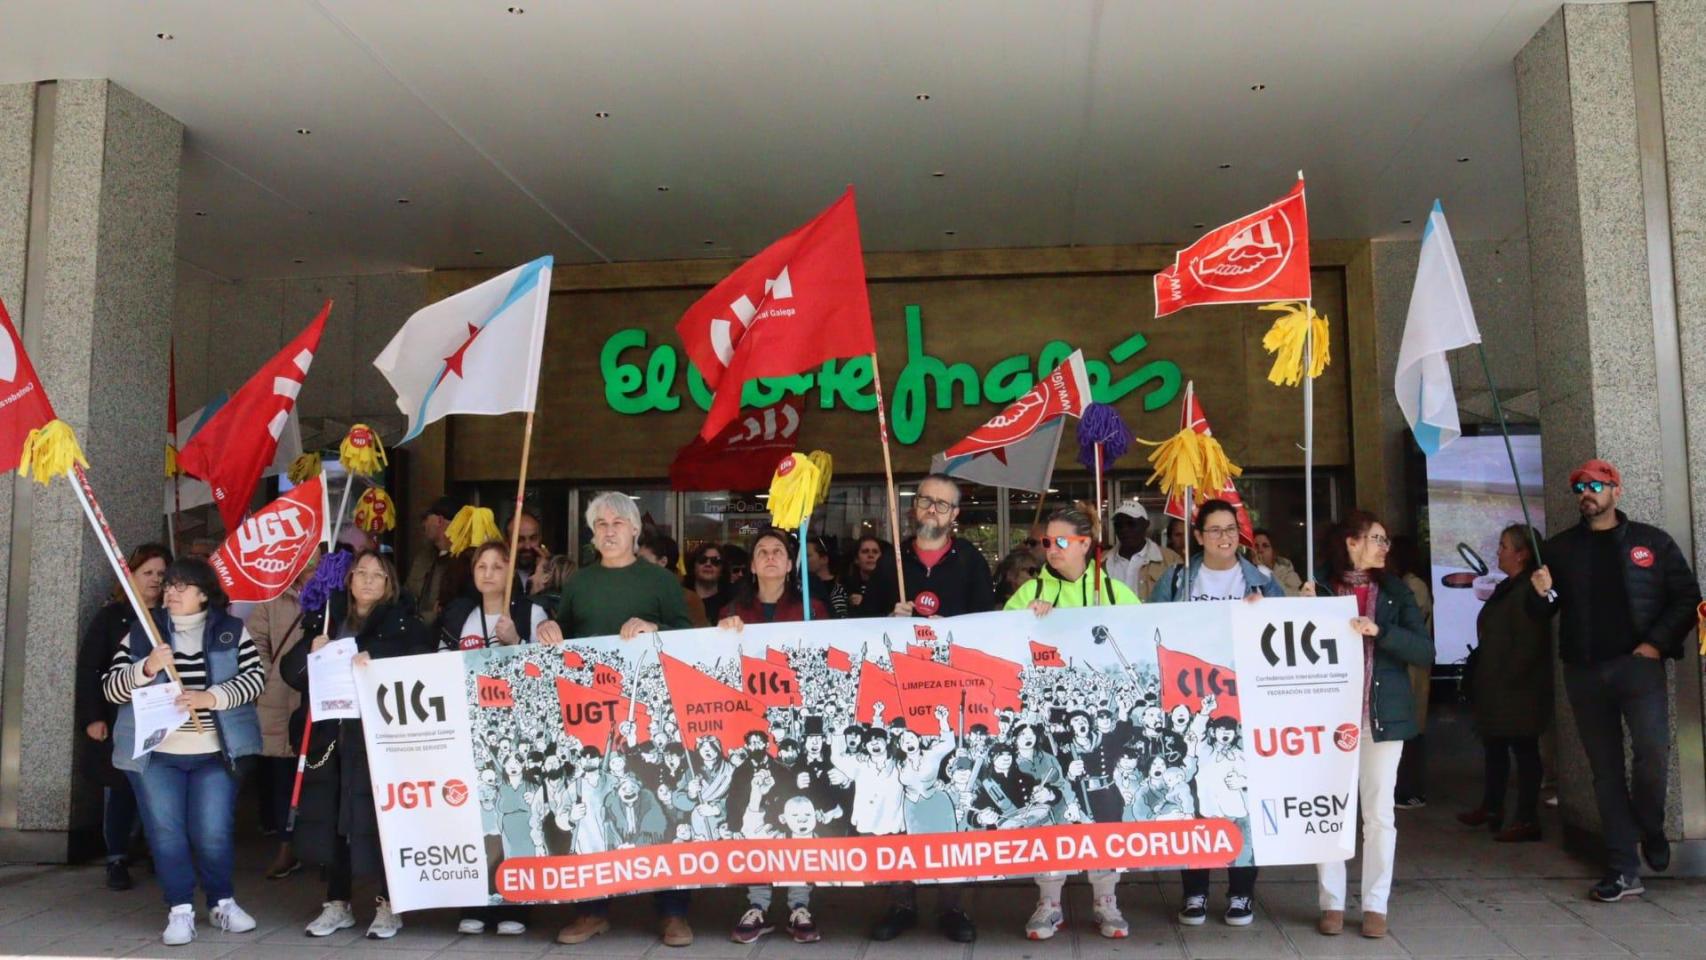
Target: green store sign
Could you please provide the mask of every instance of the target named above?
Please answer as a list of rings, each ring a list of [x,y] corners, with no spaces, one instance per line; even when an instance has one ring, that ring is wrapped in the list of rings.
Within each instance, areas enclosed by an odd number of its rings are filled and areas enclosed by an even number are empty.
[[[1005,406],[1023,395],[1077,349],[1063,340],[1050,340],[1035,357],[1019,353],[999,360],[982,373],[966,362],[949,363],[924,351],[922,307],[908,304],[904,309],[908,360],[893,384],[891,417],[895,440],[904,445],[916,444],[923,435],[930,408],[946,411],[956,407]],[[688,394],[701,411],[709,411],[714,396],[698,372],[671,343],[650,344],[647,330],[628,327],[609,336],[600,350],[600,366],[607,405],[619,415],[677,411],[683,402],[677,387],[678,373],[685,367]],[[788,396],[804,396],[816,390],[818,408],[871,412],[877,407],[869,356],[840,361],[830,360],[815,372],[748,382],[741,398],[745,407],[769,406]],[[1136,359],[1149,342],[1136,331],[1109,349],[1107,360],[1086,359],[1094,401],[1111,404],[1141,390],[1144,411],[1159,410],[1178,397],[1183,379],[1178,365],[1168,359],[1151,360],[1126,373],[1114,369]]]

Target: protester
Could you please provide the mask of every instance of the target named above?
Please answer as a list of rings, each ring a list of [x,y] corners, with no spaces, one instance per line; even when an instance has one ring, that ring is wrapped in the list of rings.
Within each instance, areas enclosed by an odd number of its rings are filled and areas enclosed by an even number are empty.
[[[861,605],[865,611],[890,610],[894,616],[944,617],[991,610],[994,605],[994,587],[988,564],[976,545],[953,534],[962,495],[956,480],[943,474],[930,474],[918,484],[911,504],[915,535],[899,546],[905,580],[898,584],[891,565],[880,565]],[[891,905],[871,929],[872,940],[890,941],[917,923],[916,887],[911,883],[891,885]],[[966,944],[976,939],[976,926],[961,906],[961,888],[957,885],[938,885],[938,926],[946,938]]]
[[[1400,763],[1395,789],[1395,806],[1399,809],[1418,809],[1426,806],[1427,719],[1431,690],[1432,664],[1410,665],[1408,669],[1416,708],[1417,734],[1406,743]],[[1388,558],[1388,574],[1401,578],[1414,595],[1429,637],[1433,637],[1433,605],[1432,592],[1428,585],[1429,567],[1423,557],[1419,542],[1412,535],[1393,536]]]
[[[1591,770],[1606,847],[1607,875],[1589,891],[1594,899],[1610,903],[1643,892],[1636,849],[1655,872],[1668,869],[1671,847],[1663,832],[1670,747],[1665,658],[1680,659],[1701,598],[1700,586],[1683,553],[1667,532],[1629,519],[1617,506],[1622,496],[1621,475],[1613,464],[1594,458],[1573,470],[1568,480],[1577,499],[1582,522],[1548,541],[1542,549],[1543,566],[1532,575],[1533,605],[1547,616],[1560,612],[1559,644],[1565,688]],[[1625,723],[1633,751],[1628,782],[1623,744]]]
[[[851,609],[847,592],[838,581],[833,570],[833,552],[827,539],[822,536],[814,536],[808,542],[807,561],[810,591],[813,598],[822,597],[832,619],[844,619],[848,617]]]
[[[307,757],[293,846],[301,860],[324,867],[328,885],[321,913],[305,927],[308,936],[325,937],[356,924],[351,904],[355,877],[375,877],[378,887],[375,915],[366,932],[368,939],[388,939],[396,935],[404,925],[389,903],[373,792],[360,718],[313,721],[306,752]],[[302,634],[315,638],[307,645],[299,643],[284,656],[280,670],[285,683],[309,696],[308,655],[335,639],[353,638],[358,651],[356,662],[432,652],[432,636],[401,598],[396,571],[388,559],[368,551],[355,557],[341,590],[332,592],[324,608],[304,615]],[[291,720],[292,734],[299,737],[307,716],[307,700]]]
[[[186,558],[193,559],[206,560],[219,550],[220,544],[218,540],[206,537],[200,537],[192,540],[186,554]]]
[[[413,604],[418,615],[425,623],[436,619],[445,603],[459,592],[462,585],[456,571],[456,560],[450,555],[451,543],[447,530],[460,507],[451,497],[441,497],[433,503],[423,515],[420,528],[421,540],[403,586],[404,597]]]
[[[747,551],[739,545],[732,543],[724,543],[721,548],[727,571],[728,582],[732,588],[738,588],[743,580],[748,577],[750,569],[750,557]]]
[[[578,566],[574,558],[566,553],[553,554],[541,562],[544,590],[532,593],[530,598],[549,611],[554,611],[560,601],[562,587],[577,570]]]
[[[304,639],[299,601],[300,592],[318,565],[311,562],[279,597],[256,605],[245,621],[267,670],[267,684],[256,703],[262,735],[262,749],[258,767],[262,825],[279,836],[279,848],[265,875],[269,879],[284,879],[302,868],[292,849],[289,814],[298,756],[291,743],[300,743],[300,730],[292,731],[290,722],[301,704],[301,694],[282,680],[281,667],[284,656]]]
[[[1003,606],[1023,585],[1036,577],[1041,569],[1030,548],[1021,544],[1012,548],[997,566],[994,576],[996,595],[996,603]]]
[[[890,556],[884,541],[871,534],[865,534],[858,540],[847,572],[841,581],[848,596],[851,615],[857,617],[888,616],[888,611],[867,607],[864,602],[878,570]]]
[[[1106,556],[1106,567],[1109,575],[1123,582],[1140,598],[1149,596],[1166,568],[1170,565],[1184,562],[1182,557],[1148,539],[1150,522],[1147,510],[1136,497],[1124,501],[1116,510],[1112,519],[1116,542],[1115,549]]]
[[[1372,514],[1356,509],[1333,530],[1327,541],[1327,564],[1321,576],[1303,587],[1304,596],[1350,596],[1356,599],[1358,615],[1350,624],[1354,635],[1360,636],[1364,664],[1363,719],[1359,733],[1359,795],[1364,847],[1361,872],[1362,934],[1368,938],[1386,937],[1388,929],[1388,906],[1397,840],[1393,800],[1397,772],[1405,740],[1416,734],[1415,704],[1407,666],[1433,663],[1434,646],[1412,592],[1401,580],[1384,572],[1390,542],[1382,525]],[[1317,929],[1324,935],[1337,935],[1343,931],[1347,864],[1335,861],[1318,865],[1320,916]]]
[[[131,840],[138,824],[137,800],[126,775],[113,764],[112,736],[118,708],[103,695],[103,680],[116,654],[124,647],[137,617],[121,587],[115,586],[111,599],[98,610],[85,631],[78,650],[75,713],[77,725],[94,744],[88,750],[90,780],[102,785],[102,830],[106,859],[106,887],[117,892],[134,886],[129,870]],[[164,577],[172,558],[169,549],[151,542],[135,548],[127,559],[140,601],[149,611],[161,606]]]
[[[665,629],[680,629],[690,626],[682,592],[675,578],[658,566],[641,562],[636,554],[642,519],[632,499],[622,493],[606,492],[593,497],[584,515],[600,559],[597,565],[583,568],[566,584],[555,620],[541,624],[536,636],[542,644],[561,644],[566,639],[618,634],[624,640]],[[683,947],[693,943],[693,932],[687,918],[692,893],[687,890],[667,890],[654,894],[654,903],[662,922],[661,940],[666,946]],[[583,901],[579,918],[558,932],[558,943],[580,944],[609,930],[610,899]]]
[[[751,543],[752,576],[718,625],[722,629],[740,631],[746,623],[797,622],[804,619],[805,604],[800,592],[789,587],[788,578],[795,561],[794,535],[772,527],[761,531]],[[767,884],[747,887],[748,904],[730,934],[736,943],[751,943],[775,929],[766,919],[773,900],[773,888]],[[822,937],[809,909],[811,887],[798,885],[787,887],[786,899],[788,910],[787,931],[798,944],[816,942]],[[786,827],[779,815],[798,784],[777,782],[777,776],[787,776],[787,769],[767,775],[772,807],[753,830],[742,829],[742,834],[756,838],[768,835],[767,827]],[[822,599],[811,598],[812,619],[829,619],[829,609]],[[768,758],[763,741],[747,754],[748,763],[764,763]],[[750,799],[753,791],[750,785],[737,793],[733,810],[744,810],[748,804],[737,802],[742,797]]]
[[[1254,563],[1239,554],[1239,526],[1237,508],[1226,500],[1212,499],[1197,508],[1192,522],[1198,550],[1192,554],[1188,579],[1183,565],[1170,566],[1150,597],[1151,602],[1167,602],[1187,599],[1184,583],[1190,582],[1189,600],[1256,599],[1262,597],[1285,597],[1285,590]],[[1229,925],[1244,926],[1253,923],[1253,897],[1259,869],[1252,863],[1228,867],[1228,905],[1222,919]],[[1243,789],[1231,789],[1224,777],[1217,783],[1212,777],[1206,779],[1215,789],[1199,791],[1200,816],[1243,817],[1248,823],[1248,800]],[[1207,869],[1182,870],[1183,901],[1177,917],[1182,924],[1196,926],[1206,923],[1210,873]]]
[[[161,942],[176,947],[196,938],[196,916],[193,900],[198,881],[209,907],[209,921],[229,933],[253,931],[256,921],[235,902],[233,881],[235,807],[240,781],[238,761],[261,751],[261,736],[254,702],[264,686],[267,671],[246,628],[226,611],[227,601],[213,570],[204,560],[182,559],[168,567],[164,576],[164,613],[150,610],[163,643],[154,647],[143,622],[133,623],[128,644],[116,650],[102,684],[105,699],[120,706],[113,728],[113,764],[127,773],[138,801],[155,870],[170,911]],[[133,758],[136,732],[131,701],[135,688],[169,681],[168,665],[174,668],[183,688],[176,704],[191,712],[191,719],[165,737],[153,751]]]
[[[1182,558],[1185,550],[1185,526],[1183,520],[1177,517],[1170,517],[1166,529],[1166,539],[1163,546],[1177,554]]]
[[[642,560],[661,567],[673,575],[676,571],[680,556],[679,547],[675,540],[654,528],[643,533],[639,541],[638,554]],[[710,625],[704,605],[696,590],[684,585],[682,589],[690,623],[694,627],[705,627]]]
[[[699,544],[689,555],[682,584],[700,600],[707,622],[715,622],[720,619],[722,608],[732,596],[721,546],[713,541]]]
[[[1042,518],[1041,511],[1041,502],[1038,504],[1038,519],[1033,522],[1028,529],[1026,539],[1022,542],[1031,552],[1034,559],[1040,564],[1046,563],[1046,525]]]
[[[1538,740],[1550,723],[1553,711],[1553,666],[1549,618],[1531,605],[1529,582],[1538,566],[1532,546],[1535,532],[1524,523],[1507,527],[1498,538],[1497,566],[1505,575],[1477,616],[1477,646],[1465,679],[1475,727],[1483,742],[1485,780],[1481,806],[1456,817],[1467,826],[1490,826],[1500,843],[1541,840],[1538,806],[1542,767]],[[1517,770],[1517,801],[1514,818],[1505,819],[1505,800],[1512,756]]]
[[[1277,555],[1272,539],[1270,531],[1264,528],[1255,528],[1253,532],[1253,558],[1257,564],[1269,570],[1271,578],[1283,588],[1287,597],[1300,596],[1303,582],[1290,559]]]
[[[1102,570],[1090,554],[1097,525],[1092,516],[1076,508],[1062,508],[1050,515],[1044,530],[1046,564],[1039,577],[1021,586],[1005,604],[1007,610],[1029,609],[1042,617],[1054,608],[1136,604],[1141,601],[1125,583]],[[1098,821],[1123,819],[1124,802],[1114,784],[1115,766],[1125,742],[1113,731],[1095,731],[1087,721],[1067,753],[1073,758],[1065,774],[1072,787],[1087,796],[1102,795],[1114,801],[1110,817],[1093,808],[1084,812]],[[1093,899],[1093,915],[1102,937],[1117,939],[1129,936],[1129,926],[1118,908],[1116,893],[1119,870],[1105,869],[1088,871]],[[1061,895],[1066,878],[1063,873],[1037,876],[1038,902],[1024,930],[1030,940],[1052,939],[1064,921]],[[1051,781],[1039,780],[1045,787]]]
[[[516,574],[524,580],[528,594],[543,593],[550,588],[548,564],[553,555],[543,540],[542,525],[537,515],[529,509],[524,508],[513,516],[509,530],[516,535]]]

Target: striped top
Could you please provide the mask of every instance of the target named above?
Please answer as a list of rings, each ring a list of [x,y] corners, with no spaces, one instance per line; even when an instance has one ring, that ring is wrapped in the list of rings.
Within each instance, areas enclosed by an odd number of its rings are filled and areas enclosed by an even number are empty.
[[[202,646],[207,616],[205,612],[189,616],[172,615],[172,634],[170,643],[174,651],[174,664],[186,690],[209,690],[215,698],[215,708],[195,710],[203,724],[203,732],[195,732],[194,717],[166,738],[158,748],[160,752],[178,754],[215,753],[220,747],[213,725],[212,710],[224,710],[250,703],[259,697],[266,683],[266,668],[248,631],[243,631],[238,644],[238,674],[209,689],[206,661]],[[133,689],[153,682],[143,671],[144,661],[132,662],[129,643],[118,646],[103,678],[103,694],[108,701],[117,704],[130,703]]]

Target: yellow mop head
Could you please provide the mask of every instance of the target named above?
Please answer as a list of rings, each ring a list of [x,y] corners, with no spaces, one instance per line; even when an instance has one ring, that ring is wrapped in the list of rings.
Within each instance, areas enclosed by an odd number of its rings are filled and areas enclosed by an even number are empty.
[[[1312,379],[1318,378],[1328,365],[1330,358],[1328,321],[1305,303],[1292,301],[1267,304],[1257,309],[1281,313],[1263,339],[1263,349],[1276,356],[1268,378],[1273,385],[1296,386],[1302,381],[1305,340],[1313,329],[1312,361],[1308,375]]]
[[[88,463],[70,426],[61,420],[55,419],[41,427],[30,431],[25,440],[19,467],[19,475],[32,478],[45,486],[54,478],[69,474],[75,466],[87,467]]]

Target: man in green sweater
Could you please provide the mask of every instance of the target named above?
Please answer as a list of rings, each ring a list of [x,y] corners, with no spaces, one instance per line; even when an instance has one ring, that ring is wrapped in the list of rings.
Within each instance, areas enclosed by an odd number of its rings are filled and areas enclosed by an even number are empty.
[[[636,550],[642,524],[640,514],[632,499],[618,491],[598,494],[588,505],[585,516],[600,563],[581,568],[564,586],[555,619],[538,626],[537,641],[549,645],[561,644],[567,638],[619,635],[624,641],[659,630],[689,628],[690,623],[680,582],[664,568],[640,560]],[[687,919],[691,893],[685,889],[658,892],[653,899],[662,920],[662,943],[679,948],[693,943],[693,934]],[[609,899],[583,902],[579,918],[559,932],[557,941],[567,944],[582,943],[609,930]]]

